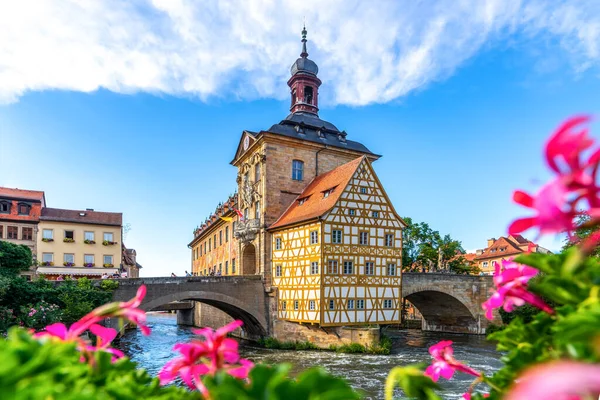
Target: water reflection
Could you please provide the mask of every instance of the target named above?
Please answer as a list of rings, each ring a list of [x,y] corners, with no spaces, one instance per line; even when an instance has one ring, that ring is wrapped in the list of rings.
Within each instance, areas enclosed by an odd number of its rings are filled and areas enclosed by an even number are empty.
[[[393,339],[392,354],[388,356],[370,355],[340,354],[329,352],[305,352],[270,350],[248,346],[241,346],[242,357],[267,364],[284,363],[291,363],[293,375],[311,366],[321,366],[333,374],[346,378],[352,386],[365,392],[365,399],[382,399],[385,379],[388,373],[394,366],[422,362],[429,363],[431,359],[428,353],[428,347],[443,339],[452,340],[454,344],[455,356],[458,360],[463,360],[475,369],[488,374],[502,366],[498,360],[500,355],[493,346],[480,336],[471,336],[456,334],[441,334],[411,330],[389,330],[385,333]],[[171,349],[175,343],[189,340],[193,336],[190,328],[177,326],[175,315],[153,313],[148,315],[148,321],[153,331],[151,336],[146,337],[136,330],[128,331],[118,344],[121,349],[142,367],[147,369],[150,373],[156,375],[162,366],[175,355]],[[466,390],[472,381],[471,377],[463,374],[456,374],[451,381],[440,380],[440,384],[446,391],[443,396],[446,399],[459,399]]]

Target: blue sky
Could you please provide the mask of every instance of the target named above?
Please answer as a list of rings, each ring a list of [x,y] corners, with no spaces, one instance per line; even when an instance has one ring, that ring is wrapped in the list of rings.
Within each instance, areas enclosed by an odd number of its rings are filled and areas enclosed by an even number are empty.
[[[137,249],[145,277],[181,273],[190,267],[190,252],[185,245],[192,239],[192,230],[235,190],[235,168],[229,165],[243,130],[267,129],[288,115],[288,68],[300,52],[299,27],[289,27],[265,10],[242,17],[233,2],[215,2],[215,9],[230,11],[231,16],[208,21],[195,3],[135,1],[99,18],[94,10],[76,9],[53,14],[53,7],[44,11],[56,25],[49,25],[43,40],[14,23],[13,37],[29,36],[21,45],[48,58],[35,59],[18,52],[6,53],[14,45],[0,40],[0,87],[0,186],[44,190],[50,207],[124,212],[124,221],[132,225],[125,244]],[[575,113],[600,114],[600,9],[591,2],[583,2],[575,8],[561,2],[506,2],[488,2],[483,12],[476,1],[464,10],[411,9],[400,14],[389,2],[386,10],[361,10],[362,3],[331,2],[321,14],[284,1],[279,12],[300,22],[307,15],[310,57],[319,64],[322,83],[320,116],[348,132],[348,139],[359,141],[383,157],[373,165],[400,215],[429,223],[431,227],[462,241],[466,250],[484,247],[487,238],[502,236],[511,220],[528,212],[511,204],[511,192],[517,188],[533,191],[548,178],[541,152],[545,139],[562,120]],[[76,14],[81,31],[60,29],[60,20],[66,12]],[[383,16],[391,26],[372,24],[380,12],[412,19],[408,22]],[[349,17],[336,31],[324,22],[337,15]],[[14,20],[38,21],[14,5]],[[560,240],[545,238],[540,242],[553,250],[560,247]],[[56,54],[38,49],[39,41],[56,46]],[[146,39],[143,45],[128,39],[135,34]],[[263,22],[253,30],[244,30],[244,24]],[[137,23],[118,25],[127,17]],[[418,31],[423,23],[432,29]],[[207,40],[196,40],[201,33]]]

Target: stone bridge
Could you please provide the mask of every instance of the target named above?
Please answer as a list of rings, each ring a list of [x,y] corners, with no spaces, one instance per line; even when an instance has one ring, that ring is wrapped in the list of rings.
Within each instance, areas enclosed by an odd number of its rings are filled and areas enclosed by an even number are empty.
[[[490,290],[494,287],[492,276],[482,276],[460,275],[444,273],[403,273],[402,286],[402,297],[414,305],[423,316],[422,325],[423,330],[431,331],[484,334],[489,322],[485,317],[481,305],[490,295]],[[500,324],[499,315],[495,314],[494,323]]]
[[[209,305],[229,315],[226,320],[223,316],[217,320],[220,326],[230,317],[244,321],[243,336],[252,339],[272,334],[273,318],[269,312],[273,307],[273,297],[265,292],[265,288],[260,275],[218,277],[212,276],[191,277],[120,279],[118,288],[113,295],[115,300],[124,301],[134,297],[139,286],[143,284],[147,286],[147,294],[140,308],[146,311],[161,310],[177,310],[178,323],[186,325],[209,324],[214,317],[211,313],[207,314],[210,318],[200,317],[201,307],[189,307],[197,302]],[[489,297],[489,292],[493,285],[492,276],[471,276],[448,274],[422,273],[403,273],[402,296],[413,304],[423,316],[422,329],[430,331],[483,334],[488,325],[480,304]],[[496,324],[500,321],[496,314]]]
[[[133,298],[140,285],[147,285],[147,294],[140,307],[143,311],[164,310],[169,303],[178,302],[195,301],[210,305],[222,311],[235,319],[243,320],[245,333],[250,339],[269,335],[268,301],[260,275],[246,276],[217,277],[207,276],[199,277],[149,278],[125,279],[119,280],[119,285],[112,298],[118,301],[124,301]],[[178,309],[178,324],[193,325],[195,320],[194,309]]]

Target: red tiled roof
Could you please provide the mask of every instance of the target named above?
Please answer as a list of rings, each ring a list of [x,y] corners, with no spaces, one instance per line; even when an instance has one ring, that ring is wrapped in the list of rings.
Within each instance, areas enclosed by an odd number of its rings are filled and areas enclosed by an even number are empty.
[[[16,198],[23,199],[33,200],[37,201],[44,202],[44,191],[39,191],[27,190],[15,188],[0,187],[0,197]]]
[[[40,220],[46,221],[70,222],[105,225],[122,226],[122,213],[121,213],[75,210],[71,210],[51,208],[43,208]]]
[[[484,250],[482,254],[481,254],[474,259],[479,260],[490,258],[501,257],[523,253],[524,251],[515,243],[505,237],[500,237],[489,247]]]
[[[309,220],[322,216],[334,206],[350,180],[361,163],[367,157],[363,156],[338,167],[331,171],[315,177],[289,207],[269,229],[276,228]],[[328,197],[324,198],[323,193],[333,188],[333,191]],[[305,199],[301,205],[299,199]]]

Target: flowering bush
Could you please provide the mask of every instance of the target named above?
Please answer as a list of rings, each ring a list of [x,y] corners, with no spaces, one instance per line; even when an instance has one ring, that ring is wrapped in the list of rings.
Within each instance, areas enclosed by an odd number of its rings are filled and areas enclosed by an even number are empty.
[[[84,263],[84,267],[88,267],[92,268],[90,267],[95,267],[95,263]]]
[[[68,243],[73,243],[76,241],[72,238],[65,238],[64,237],[63,242]]]
[[[45,242],[52,242],[55,240],[51,238],[42,238],[42,241]]]
[[[118,244],[116,243],[118,242],[105,240],[101,243],[105,246],[108,246]]]
[[[96,244],[96,242],[94,240],[86,239],[84,241],[85,244]]]
[[[114,267],[114,264],[106,263],[102,265],[104,266],[103,267],[107,268],[111,268]]]
[[[54,323],[35,334],[17,327],[11,328],[7,340],[0,340],[0,356],[2,360],[0,371],[0,391],[2,398],[19,399],[159,399],[163,400],[188,399],[308,399],[352,400],[360,397],[347,383],[317,368],[306,371],[294,379],[289,378],[289,366],[283,365],[275,367],[255,366],[248,360],[240,359],[237,342],[225,335],[242,325],[239,320],[215,331],[211,329],[200,329],[193,331],[204,339],[174,346],[181,355],[165,364],[158,378],[151,378],[144,370],[136,370],[136,365],[127,359],[122,352],[110,346],[118,331],[99,325],[106,318],[121,318],[140,327],[143,334],[150,334],[145,313],[138,308],[147,292],[143,285],[129,302],[110,303],[95,309],[69,327],[62,323]],[[166,384],[179,377],[191,391]],[[97,339],[92,342],[81,337],[87,331]]]
[[[56,304],[51,304],[43,300],[33,305],[26,306],[21,308],[21,315],[23,316],[20,320],[21,324],[25,327],[37,330],[41,329],[48,325],[61,320],[62,316],[62,312]]]
[[[54,263],[50,261],[45,261],[40,263],[42,264],[40,265],[45,266],[54,266]]]
[[[71,267],[75,266],[75,263],[73,262],[63,262],[63,266],[67,267]]]
[[[396,384],[411,398],[434,400],[439,399],[437,382],[440,377],[450,379],[456,371],[474,376],[473,384],[465,391],[464,399],[495,399],[526,400],[541,399],[574,400],[598,399],[600,395],[600,261],[595,257],[590,257],[600,242],[600,233],[590,235],[578,245],[556,255],[529,253],[496,265],[494,283],[496,290],[482,306],[488,319],[492,319],[492,312],[498,308],[510,313],[518,307],[529,305],[540,311],[527,323],[519,317],[514,318],[504,328],[489,335],[489,339],[497,341],[498,350],[505,352],[503,358],[504,366],[490,377],[454,359],[450,341],[443,341],[429,348],[434,361],[424,372],[418,366],[398,367],[391,371],[386,384],[386,398],[391,400]],[[513,221],[508,232],[515,235],[529,228],[537,228],[541,234],[567,232],[570,237],[577,226],[575,221],[583,215],[586,228],[600,228],[600,188],[597,184],[596,174],[600,165],[600,148],[592,148],[595,142],[587,136],[587,117],[576,117],[566,122],[549,139],[546,146],[546,161],[556,177],[534,196],[516,190],[513,197],[515,202],[533,210],[535,215]]]

